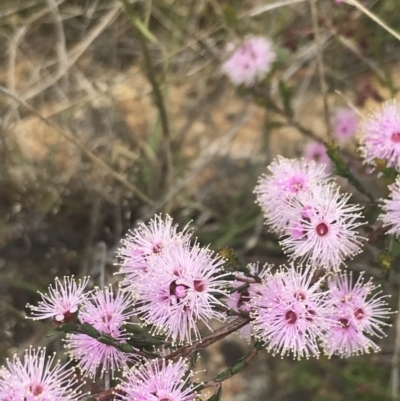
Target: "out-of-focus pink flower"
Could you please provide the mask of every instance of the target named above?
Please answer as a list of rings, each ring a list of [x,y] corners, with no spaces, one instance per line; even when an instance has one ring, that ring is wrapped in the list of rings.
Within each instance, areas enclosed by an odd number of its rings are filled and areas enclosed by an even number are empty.
[[[388,233],[400,238],[400,178],[397,178],[394,184],[390,185],[390,192],[389,199],[383,199],[382,212],[379,218],[383,221],[384,225],[385,226],[389,227]]]
[[[400,172],[400,104],[395,100],[391,100],[384,103],[380,110],[376,111],[361,124],[361,130],[362,136],[360,149],[367,165],[375,166],[375,159],[381,159],[385,161],[388,167],[392,167]]]
[[[382,296],[380,292],[375,292],[377,287],[370,281],[365,283],[361,275],[353,286],[352,274],[349,275],[345,274],[338,275],[332,278],[329,283],[329,302],[333,307],[331,317],[332,324],[323,336],[323,340],[325,351],[328,355],[337,354],[346,357],[367,352],[371,350],[379,352],[379,348],[370,337],[376,337],[380,338],[386,336],[381,326],[389,326],[385,321],[391,313],[385,301],[386,296]]]
[[[350,108],[339,108],[332,117],[331,121],[333,129],[333,133],[336,138],[348,138],[352,137],[355,133],[358,127],[358,117],[355,111]]]
[[[189,369],[189,364],[182,359],[174,363],[162,361],[151,361],[144,365],[138,365],[126,373],[121,383],[118,387],[123,394],[118,395],[118,400],[129,401],[135,400],[142,401],[195,401],[197,396],[196,389],[199,385],[190,382],[190,378],[194,375]]]
[[[84,300],[86,296],[84,293],[85,288],[88,284],[89,278],[85,278],[77,283],[73,277],[64,277],[64,284],[57,277],[55,280],[55,288],[51,284],[48,289],[48,294],[41,294],[42,299],[37,306],[29,305],[26,306],[31,309],[33,315],[31,318],[36,320],[43,319],[52,318],[59,322],[69,322],[77,311],[80,305]]]
[[[126,287],[130,288],[134,287],[139,275],[148,270],[152,259],[162,256],[164,250],[177,244],[184,244],[190,240],[191,233],[187,226],[180,232],[178,232],[178,226],[173,224],[173,219],[167,215],[164,219],[161,215],[157,215],[147,224],[141,223],[138,227],[127,235],[122,241],[123,247],[118,250],[117,255],[119,259],[121,268],[119,272],[125,276],[123,283]]]
[[[332,168],[332,163],[326,151],[326,148],[324,144],[317,142],[312,142],[308,144],[307,144],[304,150],[304,158],[309,161],[314,161],[318,163],[322,164],[326,166],[326,172],[330,172]]]
[[[224,314],[214,308],[223,305],[217,297],[226,295],[226,287],[228,283],[224,278],[227,274],[222,272],[223,259],[210,251],[195,244],[194,246],[178,246],[165,249],[163,257],[154,259],[152,267],[146,274],[141,276],[136,289],[137,304],[135,306],[135,311],[143,320],[147,324],[152,325],[152,333],[164,333],[174,341],[179,343],[191,341],[193,336],[197,339],[201,337],[196,323],[201,320],[207,327],[209,319],[225,320]]]
[[[280,233],[286,230],[288,222],[290,218],[290,206],[291,200],[299,196],[301,193],[306,192],[315,185],[329,182],[329,177],[324,164],[317,163],[313,161],[308,161],[296,159],[287,159],[279,155],[268,167],[269,173],[261,176],[255,189],[257,200],[265,215],[266,221],[273,231]]]
[[[286,231],[286,236],[281,242],[285,252],[289,253],[291,258],[312,264],[313,266],[330,270],[338,270],[346,258],[351,257],[360,252],[363,239],[355,229],[364,223],[361,220],[360,206],[349,204],[350,194],[340,194],[338,188],[331,184],[322,186],[315,186],[312,191],[305,193],[293,200],[291,206],[292,218]],[[297,235],[292,235],[295,227]],[[304,232],[300,235],[300,226]]]
[[[255,336],[266,343],[267,349],[275,354],[287,355],[292,353],[295,358],[318,356],[320,352],[318,345],[319,339],[329,324],[326,297],[327,293],[320,290],[322,279],[313,281],[315,270],[309,267],[303,270],[300,265],[296,267],[292,264],[289,268],[284,266],[273,276],[269,277],[252,291],[251,309],[253,318],[252,324]]]
[[[0,369],[0,399],[8,401],[37,401],[52,400],[61,401],[80,400],[83,396],[76,385],[75,375],[71,367],[61,366],[59,361],[55,362],[55,354],[47,359],[45,349],[38,348],[38,349],[29,348],[26,352],[22,361],[15,355],[11,361],[7,361],[5,366]]]
[[[120,343],[126,343],[130,336],[124,332],[123,326],[127,321],[129,317],[133,315],[132,305],[133,301],[127,292],[120,292],[115,296],[110,287],[106,287],[103,291],[99,290],[83,303],[82,308],[79,314],[79,320],[83,323],[88,323],[101,333],[112,337]],[[101,376],[107,371],[111,371],[112,375],[126,366],[128,362],[131,362],[137,359],[134,354],[125,353],[105,341],[100,341],[85,334],[70,334],[65,341],[66,347],[71,357],[78,361],[78,365],[84,375],[94,377],[98,368],[101,370]]]
[[[222,68],[225,74],[229,77],[233,84],[238,85],[252,86],[258,81],[264,78],[270,70],[273,62],[275,61],[276,55],[272,47],[272,43],[268,39],[256,37],[249,39],[231,55],[231,57],[224,63]]]

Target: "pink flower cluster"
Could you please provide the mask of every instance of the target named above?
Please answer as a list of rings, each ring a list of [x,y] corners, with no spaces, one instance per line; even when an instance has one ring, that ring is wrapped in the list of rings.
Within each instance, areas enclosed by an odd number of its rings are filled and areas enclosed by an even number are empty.
[[[225,296],[228,282],[223,278],[228,274],[223,272],[223,259],[212,252],[207,248],[200,247],[195,241],[193,245],[190,241],[190,235],[186,226],[182,232],[178,232],[176,226],[172,226],[172,219],[168,216],[165,221],[160,216],[156,216],[147,226],[142,225],[124,241],[124,248],[119,254],[121,266],[120,273],[125,275],[124,282],[126,287],[132,289],[136,300],[134,311],[146,325],[152,325],[151,333],[164,334],[175,342],[191,342],[193,338],[200,339],[200,333],[197,325],[200,320],[207,326],[210,319],[225,320],[225,315],[215,307],[224,307],[218,296]]]
[[[185,360],[181,359],[175,363],[163,361],[151,361],[143,365],[139,365],[126,372],[125,376],[119,388],[125,395],[119,395],[118,399],[125,401],[137,400],[144,401],[161,401],[165,400],[176,401],[195,401],[197,395],[196,390],[197,385],[192,384],[189,380],[193,375],[189,370],[189,365]]]
[[[223,72],[229,77],[233,84],[237,85],[252,86],[260,80],[264,78],[270,70],[272,64],[275,60],[276,56],[271,43],[268,39],[255,37],[249,39],[242,44],[230,57],[223,65]]]
[[[98,290],[83,302],[82,307],[79,313],[79,321],[82,323],[88,323],[91,325],[103,335],[108,335],[115,339],[120,343],[126,343],[130,336],[124,332],[123,327],[128,321],[133,314],[132,305],[132,300],[129,293],[118,292],[116,296],[110,287],[106,287],[103,291]],[[67,349],[71,357],[77,361],[79,367],[84,375],[95,376],[98,368],[100,367],[101,375],[105,372],[111,372],[112,375],[132,361],[137,360],[137,357],[133,354],[124,353],[112,345],[102,342],[86,334],[70,334],[65,341]]]
[[[0,369],[0,399],[6,401],[45,401],[49,400],[60,401],[81,400],[83,396],[76,385],[75,377],[72,368],[67,366],[61,366],[59,361],[55,362],[55,355],[46,358],[46,350],[40,348],[36,349],[28,348],[22,360],[16,354],[12,360],[7,360],[6,365]]]
[[[360,252],[363,240],[356,230],[362,223],[360,210],[359,206],[348,203],[350,195],[340,194],[338,187],[333,183],[325,172],[326,165],[313,162],[307,162],[303,160],[291,160],[278,157],[268,168],[270,174],[261,176],[255,191],[257,195],[257,200],[265,214],[267,224],[277,233],[283,236],[281,244],[290,257],[328,270],[338,270],[346,258],[351,257]]]
[[[257,338],[266,343],[266,348],[275,354],[287,355],[291,353],[296,360],[304,357],[319,356],[322,350],[326,355],[338,354],[345,357],[355,354],[378,350],[377,346],[370,337],[381,337],[385,334],[380,327],[388,324],[384,321],[390,316],[390,311],[384,299],[379,293],[369,297],[370,293],[376,288],[369,282],[364,285],[361,276],[353,286],[351,276],[343,275],[335,276],[328,281],[328,290],[322,290],[323,278],[318,278],[318,272],[313,268],[290,265],[290,267],[283,266],[276,274],[268,276],[262,283],[252,289],[250,304],[253,318],[252,325]]]

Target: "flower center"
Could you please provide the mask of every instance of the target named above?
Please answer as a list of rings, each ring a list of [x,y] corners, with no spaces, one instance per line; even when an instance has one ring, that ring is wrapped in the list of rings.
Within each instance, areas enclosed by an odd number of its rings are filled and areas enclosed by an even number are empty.
[[[359,308],[357,308],[354,312],[354,317],[358,320],[362,320],[364,317],[364,313],[363,309]]]
[[[391,138],[392,142],[396,143],[400,143],[400,132],[396,132],[392,134]]]
[[[31,395],[37,396],[41,394],[42,394],[43,390],[44,390],[42,386],[40,385],[30,385],[29,387],[29,391],[33,394]]]
[[[325,236],[328,232],[328,227],[325,223],[321,223],[317,225],[316,230],[317,234],[322,237],[323,236]]]
[[[293,311],[289,311],[285,313],[285,318],[287,322],[287,323],[292,324],[296,323],[297,319],[297,314]]]
[[[171,296],[175,296],[178,300],[186,297],[187,295],[187,291],[188,287],[185,285],[181,284],[177,284],[177,282],[175,281],[170,284],[170,294]]]
[[[340,318],[339,321],[343,328],[347,329],[350,325],[349,320],[345,318]]]
[[[206,289],[206,283],[205,281],[201,279],[196,279],[198,280],[194,280],[194,288],[196,292],[204,292]]]
[[[158,254],[161,253],[162,249],[162,244],[155,244],[152,249],[152,251],[154,254]]]

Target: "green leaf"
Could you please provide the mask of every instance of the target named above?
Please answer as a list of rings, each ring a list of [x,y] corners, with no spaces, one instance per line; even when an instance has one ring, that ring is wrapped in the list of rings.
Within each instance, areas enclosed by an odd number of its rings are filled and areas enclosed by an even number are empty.
[[[78,330],[77,326],[71,323],[64,323],[60,325],[57,330],[66,333],[77,333],[78,331]]]
[[[100,332],[88,323],[87,324],[86,322],[81,325],[81,328],[83,332],[91,337],[96,338],[100,336]]]
[[[214,381],[219,382],[226,380],[233,376],[233,375],[230,369],[226,369],[215,377]]]
[[[349,183],[353,185],[359,192],[363,194],[369,198],[371,202],[374,202],[374,197],[366,190],[362,184],[358,179],[358,178],[353,175],[345,161],[343,159],[340,153],[340,148],[336,146],[333,142],[329,143],[326,142],[325,145],[329,158],[331,159],[335,167],[336,174],[342,177],[347,179]]]
[[[102,335],[98,337],[97,340],[102,343],[108,345],[114,345],[115,343],[115,341],[105,336]]]
[[[135,348],[132,346],[128,344],[124,343],[120,344],[119,344],[115,347],[117,348],[121,351],[125,353],[133,353],[135,352]]]

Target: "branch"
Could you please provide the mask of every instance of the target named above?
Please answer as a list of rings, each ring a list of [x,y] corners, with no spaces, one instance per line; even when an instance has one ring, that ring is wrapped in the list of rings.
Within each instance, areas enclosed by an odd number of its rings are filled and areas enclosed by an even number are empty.
[[[246,318],[238,317],[235,321],[219,329],[207,336],[201,339],[190,345],[181,348],[165,357],[165,360],[170,360],[175,361],[182,357],[188,357],[192,355],[192,354],[201,350],[220,340],[244,326],[250,322],[250,317]],[[92,396],[88,401],[112,401],[114,394],[119,391],[114,387],[107,390]],[[250,360],[255,356],[254,354]]]

